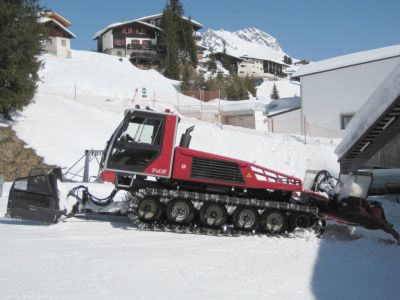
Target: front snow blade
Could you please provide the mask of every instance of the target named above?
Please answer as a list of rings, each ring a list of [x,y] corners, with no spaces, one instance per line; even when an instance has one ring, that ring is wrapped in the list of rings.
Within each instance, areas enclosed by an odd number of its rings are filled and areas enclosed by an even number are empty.
[[[59,210],[59,201],[57,185],[57,172],[53,170],[48,173],[31,175],[27,177],[16,179],[13,183],[9,195],[7,210],[7,215],[12,218],[37,221],[48,223],[56,223],[61,215],[65,215],[64,211]]]
[[[313,190],[303,192],[303,200],[307,200],[310,205],[318,206],[319,210],[319,214],[323,217],[333,219],[341,223],[345,223],[356,226],[361,226],[373,230],[379,229],[391,234],[400,244],[400,236],[393,226],[386,219],[384,211],[380,202],[374,201],[368,201],[367,199],[372,181],[372,173],[358,171],[348,174],[340,174],[333,194],[321,195],[321,183],[329,181],[325,178],[330,176],[328,173],[321,180],[314,179]]]

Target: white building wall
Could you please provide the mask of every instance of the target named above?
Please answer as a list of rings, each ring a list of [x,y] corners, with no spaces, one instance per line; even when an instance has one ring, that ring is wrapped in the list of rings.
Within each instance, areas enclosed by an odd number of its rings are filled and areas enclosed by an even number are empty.
[[[289,112],[284,113],[270,117],[269,116],[267,120],[268,128],[269,132],[280,133],[294,133],[298,134],[301,133],[301,110],[297,109]]]
[[[100,37],[102,38],[103,51],[107,49],[112,49],[113,47],[113,35],[111,30],[110,30]]]
[[[71,54],[70,39],[58,37],[56,38],[57,50],[57,55],[58,57],[67,58],[71,58]]]
[[[49,39],[45,41],[45,50],[49,53],[51,53],[59,57],[64,58],[71,58],[71,52],[70,39],[66,38],[58,37],[50,37]]]
[[[263,64],[263,60],[250,59],[238,63],[238,74],[240,77],[251,76],[256,76],[254,77],[260,76],[264,76]]]
[[[44,47],[45,51],[52,54],[57,55],[57,46],[56,37],[49,37],[44,41],[45,45]]]
[[[268,124],[267,119],[264,114],[264,111],[254,111],[254,117],[255,129],[258,130],[264,131],[268,131]]]
[[[301,76],[301,91],[303,107],[303,114],[305,118],[307,133],[313,136],[342,137],[344,132],[341,128],[341,114],[351,114],[356,113],[367,100],[385,78],[394,68],[400,61],[400,57],[396,57],[377,61],[309,75]]]

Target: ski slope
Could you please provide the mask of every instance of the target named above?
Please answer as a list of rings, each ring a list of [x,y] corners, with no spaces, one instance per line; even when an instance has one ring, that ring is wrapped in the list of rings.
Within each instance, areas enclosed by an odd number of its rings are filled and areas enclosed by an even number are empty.
[[[298,231],[288,237],[247,236],[237,237],[226,237],[142,231],[123,218],[70,218],[56,225],[46,226],[0,217],[0,299],[250,299],[397,299],[400,262],[400,248],[383,232],[331,224],[323,238],[319,239],[309,232]],[[42,72],[43,80],[33,104],[26,108],[18,118],[14,127],[20,137],[44,157],[47,163],[68,167],[80,157],[85,149],[101,149],[122,118],[124,109],[132,107],[139,98],[132,103],[129,96],[144,85],[164,99],[163,106],[174,107],[176,98],[174,83],[155,72],[139,70],[113,57],[82,51],[74,51],[72,61],[44,55],[46,66]],[[327,169],[337,175],[338,166],[333,152],[338,140],[312,138],[305,145],[303,137],[295,135],[278,135],[231,126],[220,126],[182,117],[178,135],[191,125],[196,125],[191,144],[191,148],[250,161],[302,178],[306,169]],[[400,206],[393,201],[383,199],[387,217],[396,227],[400,229]],[[112,191],[113,186],[90,183],[90,191],[101,197]],[[0,202],[0,216],[5,214],[10,183],[6,183]],[[72,88],[76,82],[80,89],[76,101]],[[195,105],[197,100],[187,97],[180,100]]]

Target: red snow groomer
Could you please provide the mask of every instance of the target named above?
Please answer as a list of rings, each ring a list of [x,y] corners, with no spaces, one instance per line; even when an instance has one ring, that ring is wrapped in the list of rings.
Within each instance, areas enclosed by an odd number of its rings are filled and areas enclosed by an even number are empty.
[[[181,136],[179,146],[175,146],[179,117],[169,112],[162,113],[151,110],[134,109],[127,111],[124,118],[107,143],[100,166],[100,180],[113,182],[118,190],[122,189],[131,192],[124,209],[114,212],[133,215],[143,224],[151,228],[164,225],[169,228],[173,226],[181,228],[213,228],[213,230],[262,232],[276,234],[292,231],[296,228],[312,228],[320,234],[324,229],[325,218],[329,217],[354,225],[359,225],[372,229],[382,229],[390,233],[398,240],[399,236],[386,221],[383,211],[379,204],[366,200],[369,184],[359,185],[356,179],[346,190],[360,189],[364,192],[356,194],[350,192],[345,195],[339,188],[329,196],[322,196],[318,191],[327,186],[332,186],[332,178],[326,173],[318,173],[311,181],[309,175],[306,179],[307,184],[311,182],[309,191],[304,191],[303,185],[300,179],[248,162],[195,150],[189,148],[193,127],[188,128]],[[85,189],[83,199],[79,197],[77,211],[84,211],[90,203],[90,211],[96,211],[96,206],[102,207],[98,212],[104,212],[106,206],[112,204],[112,196],[105,199],[97,199]],[[13,203],[27,203],[16,199],[15,183],[10,194],[9,213],[13,217]],[[77,195],[77,188],[71,194]],[[359,173],[356,178],[363,178]]]

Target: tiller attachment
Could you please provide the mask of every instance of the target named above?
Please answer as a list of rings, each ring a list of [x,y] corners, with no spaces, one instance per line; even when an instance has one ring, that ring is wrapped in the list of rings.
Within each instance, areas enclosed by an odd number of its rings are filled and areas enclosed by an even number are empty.
[[[326,171],[307,171],[303,187],[302,199],[310,205],[316,205],[319,209],[320,215],[328,219],[333,219],[341,223],[357,226],[361,226],[371,230],[380,229],[390,234],[400,243],[400,235],[386,219],[384,211],[380,202],[374,201],[367,201],[368,194],[372,181],[372,174],[370,173],[357,171],[349,174],[340,174],[339,179],[335,179]]]
[[[61,174],[60,169],[56,168],[47,173],[43,170],[33,170],[28,177],[18,178],[13,182],[9,195],[7,210],[7,215],[12,218],[38,221],[46,223],[56,223],[61,215],[63,215],[67,212],[59,210],[59,200],[57,184],[57,180]]]

